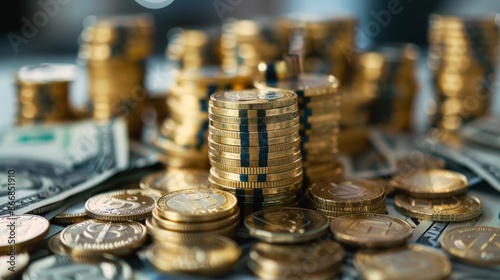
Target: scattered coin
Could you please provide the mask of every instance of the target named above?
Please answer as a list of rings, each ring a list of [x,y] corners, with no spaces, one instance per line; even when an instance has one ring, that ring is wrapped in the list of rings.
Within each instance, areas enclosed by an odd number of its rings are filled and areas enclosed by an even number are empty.
[[[43,239],[48,232],[50,224],[44,217],[28,214],[23,215],[1,216],[0,219],[0,228],[3,228],[0,232],[0,255],[11,253],[13,244],[15,247],[15,253],[18,254],[25,251],[30,252],[36,251],[43,243]]]
[[[151,173],[143,178],[139,184],[142,189],[159,191],[159,193],[164,194],[175,191],[194,188],[204,188],[209,186],[208,178],[209,174],[206,170],[198,169],[167,169],[169,170]]]
[[[455,195],[466,193],[468,185],[467,178],[463,175],[459,173],[447,170],[437,169],[432,169],[430,170],[417,170],[411,173],[404,173],[396,175],[391,181],[391,185],[399,191],[409,194],[414,197],[432,198],[445,197],[449,197]]]
[[[55,223],[68,224],[77,223],[90,218],[86,213],[85,208],[85,202],[87,201],[80,201],[71,206],[65,210],[61,213],[57,214],[51,221]]]

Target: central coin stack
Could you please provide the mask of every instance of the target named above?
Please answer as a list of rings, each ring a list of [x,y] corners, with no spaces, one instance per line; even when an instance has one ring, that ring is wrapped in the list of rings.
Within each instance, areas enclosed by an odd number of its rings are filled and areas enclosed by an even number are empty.
[[[299,122],[299,115],[296,94],[290,91],[272,90],[255,90],[249,90],[218,92],[212,95],[209,102],[209,157],[211,165],[209,181],[212,186],[228,191],[236,195],[241,210],[245,215],[258,210],[274,207],[290,206],[296,204],[300,198],[299,194],[302,184],[302,161],[300,149]]]

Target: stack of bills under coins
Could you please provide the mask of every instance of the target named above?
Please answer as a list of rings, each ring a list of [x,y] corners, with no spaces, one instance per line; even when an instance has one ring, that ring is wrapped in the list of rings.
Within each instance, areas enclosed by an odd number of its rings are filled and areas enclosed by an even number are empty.
[[[410,44],[404,44],[394,43],[379,46],[372,51],[361,54],[358,61],[358,66],[353,84],[353,90],[363,95],[374,98],[370,106],[370,123],[379,127],[393,131],[408,131],[412,128],[413,103],[417,89],[416,73],[415,72],[418,55],[417,46]]]
[[[330,75],[318,74],[300,74],[295,77],[292,69],[297,69],[293,66],[297,61],[292,58],[290,62],[290,76],[280,79],[277,74],[277,70],[275,66],[281,63],[262,63],[258,66],[264,79],[256,81],[254,85],[260,89],[269,91],[278,90],[290,90],[295,92],[298,96],[298,104],[300,120],[301,147],[304,172],[304,185],[307,186],[314,182],[324,180],[340,180],[343,175],[343,167],[335,158],[337,151],[337,136],[339,131],[340,109],[340,105],[341,101],[338,89],[339,84],[336,78]]]
[[[74,65],[57,64],[37,64],[22,67],[18,72],[16,78],[17,95],[18,99],[17,121],[17,125],[41,123],[52,123],[72,120],[72,112],[70,104],[70,84],[75,77],[75,69]]]
[[[216,52],[216,36],[209,31],[190,29],[172,28],[168,33],[168,43],[166,51],[166,56],[169,61],[173,63],[176,68],[181,69],[198,69],[203,66],[221,64],[217,59]]]
[[[208,125],[208,100],[210,95],[219,90],[246,88],[249,83],[249,76],[242,72],[234,73],[227,73],[214,66],[207,66],[199,69],[181,70],[175,73],[175,83],[169,90],[169,94],[167,98],[167,106],[170,113],[170,118],[166,119],[160,129],[159,134],[154,141],[155,145],[160,148],[165,152],[165,156],[162,161],[171,167],[188,168],[208,168],[209,164],[208,159],[208,147],[207,143]]]
[[[303,175],[300,147],[299,124],[299,115],[297,103],[297,95],[291,91],[271,90],[243,90],[241,91],[228,91],[215,93],[210,97],[209,108],[209,155],[211,167],[209,180],[212,187],[228,191],[236,195],[243,215],[259,210],[275,207],[295,205],[298,201]]]
[[[79,58],[86,63],[89,77],[89,91],[92,103],[93,117],[98,120],[107,119],[118,116],[126,116],[128,123],[129,135],[135,138],[140,138],[142,122],[141,116],[147,94],[143,85],[145,73],[145,60],[153,48],[154,26],[152,16],[145,14],[134,16],[122,16],[106,18],[100,18],[90,17],[84,22],[85,26],[80,37],[81,41],[79,54]]]
[[[479,216],[482,212],[482,203],[478,198],[467,193],[468,182],[465,176],[457,172],[441,169],[424,169],[409,173],[401,173],[392,178],[391,183],[398,193],[394,198],[394,202],[397,210],[409,217],[432,221],[449,222],[470,220]]]
[[[433,81],[435,89],[435,111],[431,112],[432,125],[444,131],[457,131],[463,123],[486,114],[490,103],[491,97],[494,92],[495,76],[498,57],[498,42],[500,35],[499,29],[495,17],[474,17],[470,18],[436,15],[432,15],[430,19],[429,34],[428,33],[430,43],[428,64],[433,74]]]

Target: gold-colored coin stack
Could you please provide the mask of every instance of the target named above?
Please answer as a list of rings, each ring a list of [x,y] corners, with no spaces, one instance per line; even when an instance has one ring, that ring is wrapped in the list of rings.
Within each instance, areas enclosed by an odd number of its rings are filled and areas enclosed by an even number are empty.
[[[397,210],[406,215],[415,218],[434,221],[449,222],[469,220],[479,216],[482,212],[482,203],[477,197],[467,194],[468,181],[466,177],[459,173],[447,170],[439,169],[431,169],[427,170],[423,169],[407,173],[401,173],[395,176],[390,182],[399,194],[395,195],[394,202]]]
[[[413,103],[417,89],[416,73],[415,72],[418,55],[418,51],[416,46],[412,44],[400,43],[382,45],[372,51],[361,54],[358,61],[358,67],[353,84],[353,91],[372,98],[369,108],[370,114],[370,123],[382,128],[394,131],[408,131],[412,128]]]
[[[222,190],[204,188],[181,190],[168,193],[160,197],[156,202],[156,206],[152,213],[153,215],[146,220],[146,225],[148,232],[154,239],[158,243],[163,243],[174,242],[183,243],[191,239],[209,234],[214,235],[222,235],[233,239],[240,222],[240,212],[235,195]]]
[[[74,78],[75,74],[75,69],[73,65],[57,64],[51,64],[46,63],[24,66],[18,72],[16,78],[16,84],[18,101],[17,120],[18,125],[41,123],[53,123],[67,121],[73,119],[70,103],[70,84]]]
[[[319,212],[333,219],[344,215],[360,213],[372,213],[381,214],[386,213],[386,197],[383,188],[374,182],[366,180],[348,180],[336,183],[334,182],[322,182],[313,184],[308,190],[308,195],[313,203],[313,208]]]
[[[428,36],[430,41],[428,64],[433,74],[433,79],[435,90],[435,111],[431,117],[433,126],[444,131],[457,131],[463,123],[486,114],[495,88],[496,68],[498,57],[498,44],[500,33],[495,17],[458,17],[438,15],[431,15]]]
[[[216,60],[217,56],[215,38],[210,32],[202,30],[188,29],[174,28],[168,32],[169,42],[166,51],[166,56],[168,60],[174,64],[177,69],[198,69],[204,66],[220,64],[220,61]]]
[[[290,41],[297,32],[303,31],[303,49],[299,50],[304,55],[303,66],[305,72],[314,73],[322,73],[331,74],[341,81],[342,84],[347,83],[352,77],[353,67],[357,58],[357,50],[355,42],[355,30],[357,23],[357,19],[351,16],[339,17],[328,17],[324,18],[315,16],[296,16],[292,15],[277,22],[277,31],[281,46],[287,47],[280,50],[284,53],[289,51],[289,44],[295,44]]]
[[[140,137],[142,125],[142,113],[147,94],[144,87],[145,65],[145,60],[153,48],[154,23],[152,17],[146,14],[134,16],[122,16],[106,18],[89,18],[87,24],[81,34],[81,42],[79,54],[79,59],[84,60],[87,66],[89,82],[89,91],[92,103],[93,117],[98,120],[121,116],[126,117],[128,124],[129,135],[136,138]]]
[[[213,187],[229,191],[237,196],[242,213],[246,215],[255,211],[267,208],[293,205],[297,203],[300,197],[298,192],[301,188],[303,175],[300,149],[299,122],[299,115],[297,103],[297,95],[291,91],[271,90],[253,90],[217,92],[210,97],[209,110],[209,156],[211,165],[209,181]]]
[[[165,120],[156,139],[154,141],[155,145],[160,148],[165,152],[165,157],[161,160],[170,167],[183,168],[209,168],[207,134],[208,136],[208,104],[209,96],[218,90],[237,89],[246,88],[249,82],[249,76],[243,72],[235,73],[229,73],[223,72],[220,68],[213,66],[207,66],[199,69],[183,70],[176,72],[175,77],[176,84],[170,88],[167,100],[167,107],[169,108],[170,118]]]
[[[276,90],[290,90],[295,92],[298,97],[298,104],[300,120],[301,147],[304,172],[304,186],[307,186],[317,181],[328,180],[340,180],[343,175],[343,166],[336,160],[335,156],[337,153],[337,136],[339,131],[340,109],[340,95],[338,89],[339,84],[336,78],[330,75],[316,74],[299,74],[295,79],[292,73],[296,62],[293,57],[289,65],[291,77],[287,79],[278,79],[276,65],[282,62],[274,63],[260,63],[259,70],[264,78],[263,80],[257,80],[254,84],[258,89],[271,91]]]

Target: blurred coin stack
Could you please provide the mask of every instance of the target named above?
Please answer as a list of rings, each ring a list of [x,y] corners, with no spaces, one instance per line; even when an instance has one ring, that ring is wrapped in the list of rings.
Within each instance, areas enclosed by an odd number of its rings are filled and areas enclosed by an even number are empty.
[[[84,60],[87,66],[89,82],[89,90],[92,103],[93,117],[98,120],[121,116],[126,117],[128,123],[129,135],[136,137],[140,137],[142,122],[141,115],[147,95],[144,85],[145,67],[145,60],[153,48],[154,23],[152,17],[146,14],[132,16],[119,16],[107,18],[89,18],[84,22],[85,26],[81,34],[81,42],[79,54],[79,59]]]
[[[304,171],[304,186],[307,186],[314,182],[324,180],[338,180],[342,178],[343,174],[343,167],[335,158],[337,151],[337,136],[339,131],[340,109],[340,105],[341,101],[338,89],[339,84],[336,78],[330,75],[316,74],[300,74],[296,77],[290,72],[289,77],[281,79],[276,75],[277,71],[276,66],[280,63],[262,63],[258,66],[264,79],[256,81],[254,85],[261,90],[273,91],[274,90],[290,90],[295,92],[298,97],[298,104],[300,119],[301,149]],[[294,67],[296,61],[292,59],[288,65],[291,72]]]
[[[173,28],[168,33],[168,45],[166,51],[166,55],[168,60],[173,63],[176,68],[181,69],[198,69],[204,66],[220,64],[220,61],[217,60],[217,55],[216,47],[218,46],[215,39],[217,36],[211,32],[203,30]]]
[[[301,188],[303,175],[300,148],[299,123],[299,116],[296,94],[290,91],[272,90],[255,90],[250,90],[218,92],[210,97],[209,108],[209,156],[211,165],[209,181],[213,187],[228,191],[236,195],[243,215],[262,209],[283,206],[288,206],[296,204],[300,198],[298,192]]]
[[[314,73],[321,73],[332,74],[344,84],[352,78],[353,67],[357,58],[357,50],[355,42],[355,30],[357,23],[357,19],[351,16],[339,17],[326,17],[295,15],[291,15],[282,19],[277,22],[277,30],[280,46],[287,47],[281,49],[282,53],[287,52],[290,41],[296,32],[303,32],[304,40],[303,53],[304,57],[303,62],[303,67],[305,72]]]
[[[165,155],[162,160],[166,164],[171,167],[186,168],[209,168],[207,135],[208,133],[208,101],[211,94],[219,90],[236,89],[246,88],[249,82],[249,76],[242,72],[236,73],[229,73],[223,72],[220,68],[213,66],[206,66],[199,69],[181,70],[174,74],[175,84],[170,88],[167,100],[167,106],[170,113],[170,118],[166,119],[160,129],[158,136],[154,141],[155,145],[164,151]]]
[[[222,66],[225,71],[234,71],[240,68],[251,71],[255,71],[259,62],[276,59],[280,54],[271,25],[263,21],[251,20],[236,20],[233,19],[225,21],[222,28],[221,45]]]
[[[72,111],[70,106],[69,85],[75,77],[75,68],[73,65],[44,63],[40,64],[24,66],[18,72],[16,78],[17,98],[18,96],[17,125],[41,123],[53,123],[72,120]]]
[[[372,101],[369,107],[370,117],[370,123],[382,128],[394,131],[410,131],[412,124],[413,103],[417,89],[417,85],[415,69],[418,56],[417,48],[414,44],[394,43],[382,45],[369,52],[364,53],[359,56],[357,71],[353,83],[353,90],[359,94],[371,97]]]
[[[435,110],[431,114],[433,126],[444,131],[455,131],[460,128],[463,123],[486,114],[494,91],[495,77],[498,54],[499,29],[495,17],[458,17],[438,15],[432,15],[430,19],[429,32],[428,36],[430,41],[428,64],[433,74],[433,81],[435,89]]]

